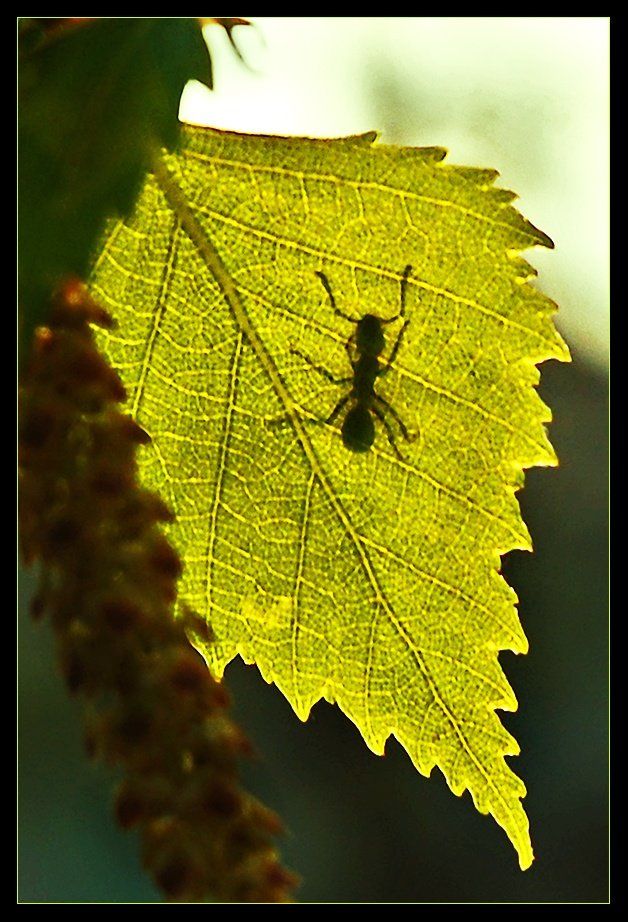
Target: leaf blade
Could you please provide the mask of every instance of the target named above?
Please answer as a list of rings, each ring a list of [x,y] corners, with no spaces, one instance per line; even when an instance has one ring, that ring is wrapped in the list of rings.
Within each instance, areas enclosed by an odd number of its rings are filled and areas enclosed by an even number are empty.
[[[155,448],[144,469],[150,485],[169,490],[178,515],[177,542],[187,561],[183,590],[188,603],[207,612],[219,642],[204,653],[217,675],[237,653],[279,686],[303,720],[321,696],[338,703],[377,753],[394,733],[424,775],[438,765],[456,794],[469,787],[478,810],[492,814],[513,840],[523,868],[532,861],[522,783],[504,762],[519,749],[495,715],[495,708],[514,710],[517,702],[496,657],[501,648],[525,653],[527,646],[510,590],[499,574],[499,554],[531,543],[515,500],[525,466],[557,463],[543,426],[550,415],[533,388],[539,380],[535,362],[569,356],[550,319],[555,307],[527,283],[534,270],[514,254],[532,244],[549,241],[511,207],[512,195],[490,186],[496,173],[444,166],[442,150],[402,150],[371,144],[372,136],[335,142],[258,138],[188,128],[184,148],[157,165],[132,222],[110,235],[93,276],[96,294],[127,323],[126,342],[108,340],[113,362],[126,366],[133,411],[153,436]],[[295,345],[337,376],[348,373],[344,342],[351,331],[333,315],[314,271],[324,268],[345,311],[357,318],[368,309],[382,317],[395,316],[403,265],[413,263],[408,296],[409,333],[381,392],[402,413],[417,418],[420,438],[397,459],[381,433],[371,451],[360,457],[345,450],[334,427],[318,425],[338,399],[333,387],[293,354]],[[127,248],[143,266],[160,266],[134,278]],[[176,432],[165,429],[163,409],[175,410]],[[128,331],[134,331],[143,357],[134,359]],[[134,297],[152,309],[131,317]],[[133,233],[145,244],[134,250]]]

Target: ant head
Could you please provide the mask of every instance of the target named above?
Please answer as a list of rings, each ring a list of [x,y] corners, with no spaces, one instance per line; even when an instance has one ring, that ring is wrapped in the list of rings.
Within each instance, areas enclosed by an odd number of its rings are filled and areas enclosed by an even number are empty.
[[[359,352],[364,354],[379,355],[384,349],[385,341],[380,318],[372,314],[367,314],[358,321],[356,333],[356,346]]]

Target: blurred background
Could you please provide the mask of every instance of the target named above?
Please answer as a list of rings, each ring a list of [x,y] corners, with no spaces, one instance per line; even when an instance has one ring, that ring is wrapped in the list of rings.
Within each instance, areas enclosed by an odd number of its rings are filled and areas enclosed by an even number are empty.
[[[504,653],[500,659],[520,702],[520,712],[502,716],[523,750],[512,766],[525,782],[536,862],[522,874],[511,846],[493,820],[477,814],[468,795],[456,799],[436,771],[429,781],[416,772],[403,750],[391,739],[383,759],[367,751],[357,730],[335,708],[320,702],[303,725],[277,690],[265,684],[256,669],[235,661],[226,672],[238,717],[260,753],[246,771],[248,787],[282,815],[289,831],[282,846],[285,863],[304,877],[298,898],[305,902],[605,902],[608,898],[608,603],[609,19],[603,18],[309,18],[255,18],[255,29],[239,28],[233,33],[249,68],[236,60],[221,29],[206,28],[214,63],[215,91],[189,82],[180,104],[182,120],[240,131],[330,137],[380,129],[383,142],[448,147],[450,162],[499,169],[501,186],[517,191],[523,214],[554,239],[555,251],[531,250],[526,257],[539,271],[538,285],[561,306],[557,322],[572,350],[572,365],[543,364],[540,392],[555,414],[550,433],[561,467],[529,471],[519,500],[535,544],[534,555],[515,552],[505,557],[502,570],[520,597],[520,615],[531,646],[526,658]],[[79,704],[68,699],[56,670],[49,626],[32,624],[25,614],[34,579],[27,573],[21,580],[19,762],[20,839],[18,899],[23,902],[159,902],[159,896],[141,872],[134,834],[118,832],[111,815],[111,775],[84,759]]]

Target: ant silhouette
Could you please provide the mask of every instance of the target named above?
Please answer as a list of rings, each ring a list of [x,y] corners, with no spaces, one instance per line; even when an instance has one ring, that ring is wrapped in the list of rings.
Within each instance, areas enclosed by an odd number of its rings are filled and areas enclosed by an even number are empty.
[[[335,420],[349,401],[353,402],[344,419],[341,430],[343,443],[347,449],[356,452],[367,452],[375,442],[375,426],[371,413],[384,424],[389,443],[399,459],[404,460],[395,442],[394,433],[386,417],[384,409],[394,418],[405,440],[410,442],[417,436],[411,437],[405,424],[397,412],[385,398],[375,392],[376,379],[388,373],[394,361],[409,323],[407,319],[403,323],[385,365],[380,365],[380,357],[385,347],[385,339],[382,327],[404,316],[407,284],[412,268],[409,264],[404,270],[400,285],[400,310],[394,317],[384,320],[370,312],[357,320],[344,313],[338,308],[327,276],[321,271],[315,272],[326,291],[332,308],[335,313],[356,326],[355,331],[345,345],[353,373],[350,377],[337,378],[324,367],[312,361],[308,356],[296,349],[290,349],[335,385],[352,383],[351,391],[341,398],[324,422],[328,424]],[[353,359],[351,353],[352,340],[357,352],[357,359]]]

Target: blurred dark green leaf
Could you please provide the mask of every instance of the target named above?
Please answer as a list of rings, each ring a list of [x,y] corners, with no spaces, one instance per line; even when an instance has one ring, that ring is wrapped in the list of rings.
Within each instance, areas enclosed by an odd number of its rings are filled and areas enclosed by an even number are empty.
[[[197,79],[212,87],[211,63],[198,20],[191,18],[151,19],[117,18],[69,24],[52,30],[30,19],[20,22],[19,99],[19,275],[22,336],[26,336],[43,317],[50,290],[62,276],[72,273],[85,275],[92,248],[108,216],[114,213],[124,214],[130,209],[155,146],[175,147],[179,132],[178,111],[181,93],[188,79]]]

